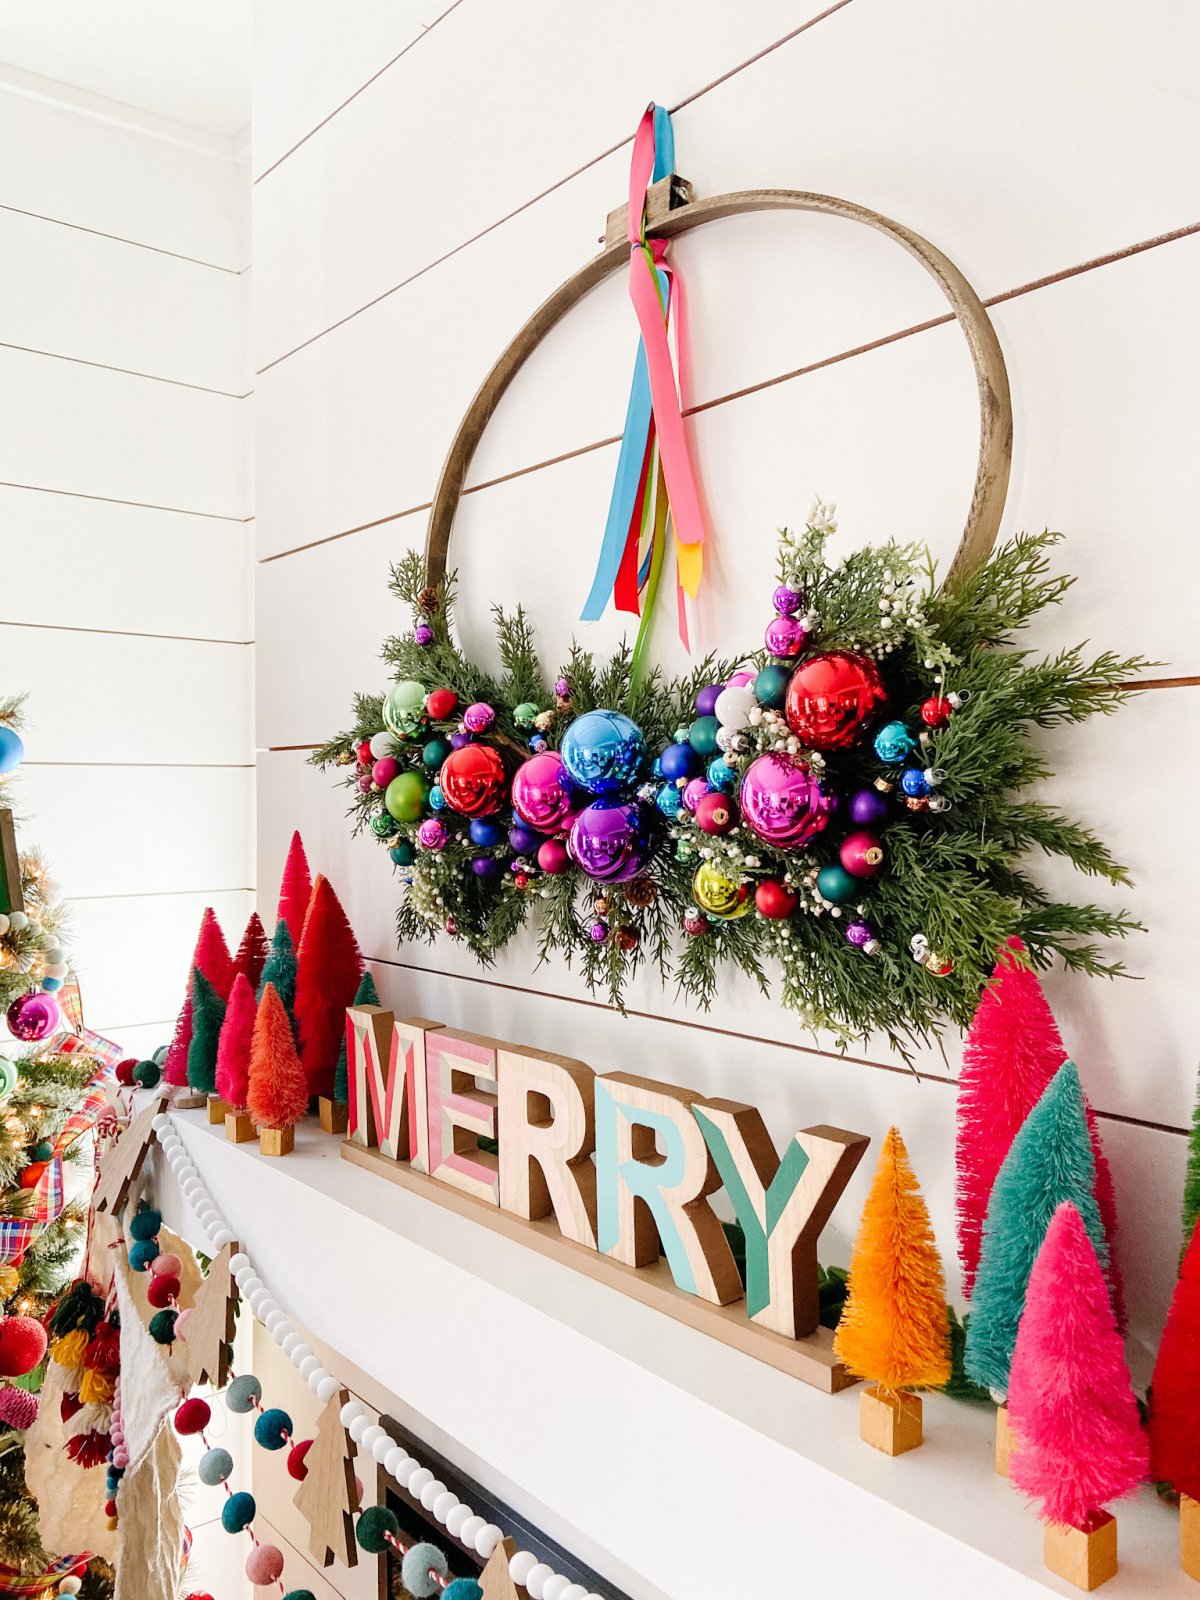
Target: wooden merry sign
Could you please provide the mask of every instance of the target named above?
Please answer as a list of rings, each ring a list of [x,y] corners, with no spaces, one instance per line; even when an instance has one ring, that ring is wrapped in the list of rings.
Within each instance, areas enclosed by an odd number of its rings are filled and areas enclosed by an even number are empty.
[[[823,1125],[796,1132],[781,1157],[755,1108],[624,1073],[598,1075],[577,1061],[445,1027],[426,1018],[400,1019],[380,1007],[356,1006],[347,1010],[349,1129],[342,1155],[829,1392],[851,1381],[832,1353],[832,1334],[819,1326],[817,1246],[819,1235],[868,1143],[866,1136]],[[746,1288],[710,1199],[722,1185],[746,1237]],[[479,1147],[481,1137],[497,1143],[498,1154]]]

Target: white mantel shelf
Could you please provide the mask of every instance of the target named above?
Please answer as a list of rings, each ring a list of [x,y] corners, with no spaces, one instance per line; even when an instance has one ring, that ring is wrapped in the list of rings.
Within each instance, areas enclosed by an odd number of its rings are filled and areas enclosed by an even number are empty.
[[[638,1600],[714,1600],[726,1596],[821,1592],[847,1600],[969,1594],[976,1600],[1079,1592],[1047,1575],[1041,1563],[1041,1527],[1011,1486],[993,1473],[991,1409],[927,1396],[925,1447],[894,1461],[860,1444],[857,1391],[827,1396],[563,1266],[339,1158],[339,1144],[310,1121],[298,1127],[293,1155],[264,1159],[253,1145],[234,1146],[198,1112],[174,1113],[176,1127],[217,1204],[279,1304],[311,1335],[326,1364],[389,1409]],[[1118,1509],[1122,1571],[1103,1591],[1115,1600],[1196,1596],[1176,1565],[1177,1517],[1148,1490]],[[165,1162],[154,1153],[154,1191],[168,1224],[201,1248],[206,1241]]]

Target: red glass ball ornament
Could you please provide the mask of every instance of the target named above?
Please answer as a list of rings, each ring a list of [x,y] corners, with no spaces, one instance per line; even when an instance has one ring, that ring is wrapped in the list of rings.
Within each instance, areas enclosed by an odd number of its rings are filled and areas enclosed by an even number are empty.
[[[289,1475],[298,1481],[302,1481],[307,1477],[308,1471],[306,1460],[307,1455],[314,1441],[310,1439],[306,1439],[293,1445],[288,1454],[286,1465]]]
[[[25,1190],[34,1188],[44,1173],[48,1164],[44,1161],[36,1161],[31,1163],[20,1173],[20,1187]]]
[[[863,830],[851,834],[844,840],[840,848],[840,860],[845,871],[858,878],[874,878],[882,868],[885,858],[884,846],[877,834]]]
[[[878,666],[870,657],[850,651],[833,651],[812,657],[798,666],[789,683],[785,703],[785,715],[788,725],[807,748],[822,752],[854,748],[865,739],[871,719],[887,705],[887,695]]]
[[[618,946],[622,951],[629,953],[638,948],[639,938],[635,929],[628,927],[621,927],[616,932],[615,938]]]
[[[523,872],[519,872],[514,875],[514,884],[519,890],[523,890],[528,887],[529,879],[527,874]]]
[[[39,1321],[27,1316],[0,1317],[0,1377],[21,1377],[35,1369],[45,1354],[47,1346],[47,1334]]]
[[[118,1083],[126,1087],[130,1087],[134,1084],[133,1072],[138,1063],[137,1058],[129,1058],[119,1061],[114,1071]]]
[[[425,703],[429,717],[435,721],[444,721],[453,717],[458,708],[459,702],[457,694],[449,688],[439,688],[430,692]]]
[[[721,792],[711,792],[705,794],[697,803],[695,813],[696,825],[707,834],[720,836],[729,832],[739,821],[738,807],[731,797]]]
[[[489,815],[499,810],[505,798],[507,783],[503,763],[498,751],[487,745],[471,743],[451,752],[441,767],[438,782],[448,807],[459,814],[469,817]]]
[[[783,920],[790,916],[797,903],[798,895],[776,880],[766,880],[758,884],[755,893],[755,905],[760,915],[770,920]]]
[[[355,753],[358,763],[364,766],[368,766],[372,763],[373,759],[369,740],[363,740],[356,746]]]
[[[947,697],[933,696],[924,701],[920,708],[920,715],[923,722],[931,728],[941,728],[947,724],[953,712],[953,707]]]

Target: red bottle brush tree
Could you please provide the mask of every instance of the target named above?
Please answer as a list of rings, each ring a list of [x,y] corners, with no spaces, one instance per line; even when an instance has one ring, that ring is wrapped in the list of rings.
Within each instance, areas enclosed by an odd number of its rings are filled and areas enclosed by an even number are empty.
[[[1067,1201],[1056,1209],[1031,1274],[1009,1374],[1008,1404],[1016,1445],[1010,1462],[1012,1482],[1037,1504],[1044,1521],[1079,1529],[1091,1528],[1109,1501],[1134,1493],[1148,1472],[1148,1449],[1105,1276],[1079,1211]]]
[[[1152,1476],[1169,1482],[1189,1499],[1200,1501],[1200,1225],[1196,1226],[1184,1257],[1157,1357],[1150,1394],[1149,1432]]]
[[[235,1111],[246,1110],[251,1049],[257,1011],[255,992],[247,975],[239,972],[235,978],[218,1043],[215,1081],[217,1094]]]
[[[298,1055],[286,1011],[272,984],[268,983],[258,1007],[251,1040],[247,1108],[259,1128],[283,1129],[290,1127],[306,1113],[309,1096],[308,1083]]]
[[[277,917],[287,923],[293,946],[298,948],[301,941],[305,919],[312,892],[312,878],[300,833],[296,831],[292,836],[282,877]]]
[[[363,970],[362,959],[352,929],[328,880],[319,875],[315,882],[298,954],[295,1011],[299,1048],[311,1095],[332,1098],[338,1055],[345,1028],[345,1010],[353,1003]]]
[[[979,1264],[984,1220],[995,1179],[1019,1129],[1068,1054],[1037,974],[1021,960],[1026,947],[1014,936],[1000,956],[991,981],[982,995],[965,1043],[956,1114],[956,1143],[958,1242],[965,1296],[971,1297]],[[1085,1097],[1084,1106],[1095,1163],[1095,1196],[1108,1248],[1107,1273],[1120,1327],[1125,1327],[1124,1289],[1116,1257],[1117,1216],[1113,1182],[1094,1114]]]
[[[225,938],[212,908],[205,908],[189,971],[187,988],[164,1066],[164,1079],[170,1085],[183,1086],[188,1084],[187,1064],[193,1029],[192,973],[197,970],[204,974],[222,1001],[227,1000],[233,982],[234,968]]]
[[[256,910],[250,916],[233,962],[235,973],[244,974],[253,990],[257,991],[270,946],[264,927]]]

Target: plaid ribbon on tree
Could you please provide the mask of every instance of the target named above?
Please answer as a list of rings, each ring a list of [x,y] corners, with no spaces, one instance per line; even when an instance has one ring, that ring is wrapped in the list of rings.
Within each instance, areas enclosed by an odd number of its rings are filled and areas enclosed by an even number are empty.
[[[31,1597],[48,1595],[62,1579],[78,1569],[82,1569],[91,1558],[91,1551],[56,1558],[44,1572],[36,1575],[24,1574],[0,1562],[0,1595]]]

